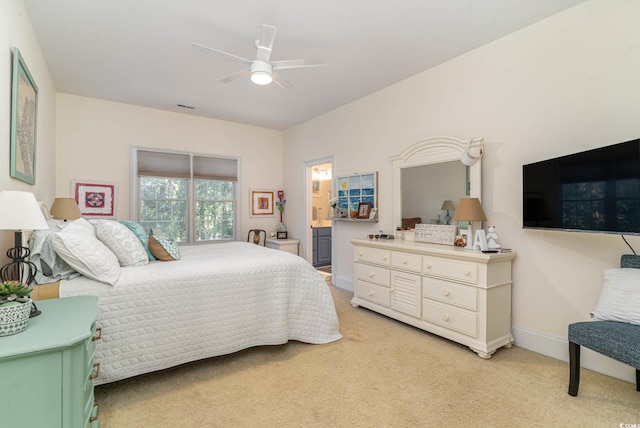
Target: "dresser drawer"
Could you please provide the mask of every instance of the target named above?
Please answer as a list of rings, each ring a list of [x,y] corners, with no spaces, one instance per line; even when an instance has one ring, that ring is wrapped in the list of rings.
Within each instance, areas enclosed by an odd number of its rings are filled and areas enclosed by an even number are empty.
[[[472,263],[467,263],[455,261],[451,261],[425,256],[423,258],[423,273],[440,277],[462,281],[474,284],[477,284],[478,269],[477,265]]]
[[[389,288],[384,287],[361,280],[357,280],[355,288],[355,295],[360,298],[388,307],[390,304],[390,295]]]
[[[477,289],[474,287],[451,283],[427,277],[423,278],[423,296],[437,301],[462,307],[475,311],[477,310]]]
[[[391,255],[391,266],[395,268],[408,270],[416,272],[421,272],[422,266],[422,256],[413,254],[406,253],[392,252]]]
[[[355,257],[357,261],[361,261],[371,263],[387,266],[391,265],[390,264],[390,251],[369,248],[367,247],[355,247]]]
[[[355,268],[356,278],[362,280],[369,282],[375,283],[386,287],[390,287],[390,273],[389,269],[384,268],[376,266],[366,264],[356,263]]]
[[[432,323],[437,324],[473,337],[477,337],[477,325],[476,314],[467,312],[461,309],[435,302],[425,298],[423,301],[423,319]]]

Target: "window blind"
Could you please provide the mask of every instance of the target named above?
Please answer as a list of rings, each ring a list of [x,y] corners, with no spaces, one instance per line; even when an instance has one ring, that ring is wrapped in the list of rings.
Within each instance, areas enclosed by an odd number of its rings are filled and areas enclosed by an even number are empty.
[[[238,177],[237,178],[238,161],[235,159],[229,159],[201,156],[194,156],[193,161],[194,178],[198,179],[202,179],[226,181],[237,181]]]
[[[161,152],[155,152],[138,150],[137,155],[137,167],[139,176],[158,176],[165,177],[190,178],[190,155]]]
[[[138,150],[137,155],[137,168],[139,176],[155,176],[166,177],[187,178],[191,177],[190,154],[181,154],[162,152],[155,152],[142,150]],[[193,158],[193,177],[197,179],[202,179],[228,181],[238,181],[238,163],[237,159],[231,159],[194,155]]]

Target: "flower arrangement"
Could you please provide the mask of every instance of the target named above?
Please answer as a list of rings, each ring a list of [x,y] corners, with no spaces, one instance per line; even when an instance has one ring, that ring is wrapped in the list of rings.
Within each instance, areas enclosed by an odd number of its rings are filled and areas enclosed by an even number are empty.
[[[283,215],[284,207],[286,203],[286,199],[284,199],[284,192],[280,189],[277,193],[279,201],[276,201],[275,203],[280,213],[280,222],[282,225],[283,219]]]
[[[329,203],[332,208],[336,208],[336,207],[338,204],[338,198],[336,197],[334,197],[329,200]]]

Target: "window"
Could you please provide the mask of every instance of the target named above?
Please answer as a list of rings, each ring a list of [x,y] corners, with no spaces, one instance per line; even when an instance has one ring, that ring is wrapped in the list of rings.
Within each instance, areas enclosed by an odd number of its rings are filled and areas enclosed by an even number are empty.
[[[133,154],[135,169],[135,188],[132,193],[136,196],[134,218],[147,230],[152,229],[162,231],[180,242],[188,243],[227,240],[234,240],[237,222],[236,185],[238,173],[238,160],[234,159],[172,152],[157,152],[139,149],[134,149]]]
[[[619,179],[618,180],[566,183],[562,185],[563,211],[563,227],[571,229],[596,230],[640,230],[640,221],[637,214],[640,207],[640,179]]]

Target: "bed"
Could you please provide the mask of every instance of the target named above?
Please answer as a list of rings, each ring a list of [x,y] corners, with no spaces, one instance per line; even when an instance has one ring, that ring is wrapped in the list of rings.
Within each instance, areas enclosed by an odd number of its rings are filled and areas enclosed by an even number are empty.
[[[243,242],[181,246],[179,261],[151,261],[146,264],[121,268],[117,279],[112,285],[83,275],[75,275],[70,279],[61,279],[57,287],[59,296],[97,295],[99,312],[97,323],[102,329],[102,338],[97,343],[95,361],[100,363],[99,376],[95,381],[96,385],[107,383],[201,359],[228,354],[254,346],[283,344],[290,340],[314,344],[326,344],[340,339],[339,324],[330,290],[323,278],[306,260],[293,254]]]

